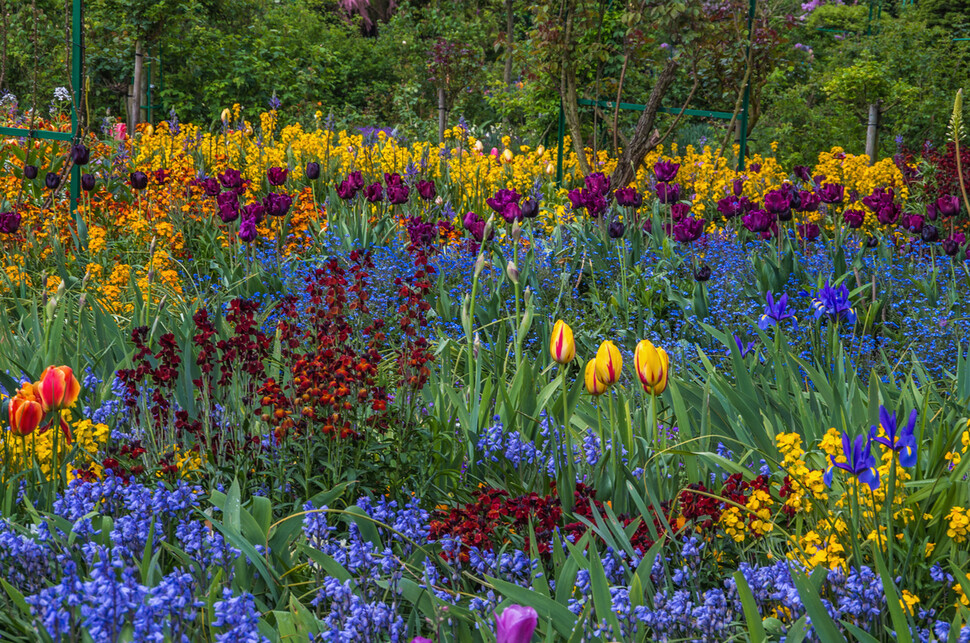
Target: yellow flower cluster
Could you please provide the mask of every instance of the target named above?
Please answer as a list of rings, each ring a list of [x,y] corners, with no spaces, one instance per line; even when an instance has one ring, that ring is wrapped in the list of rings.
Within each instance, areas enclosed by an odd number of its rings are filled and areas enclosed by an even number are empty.
[[[721,527],[726,534],[736,542],[743,542],[746,536],[746,523],[744,517],[740,508],[731,506],[722,512],[719,521]]]
[[[102,474],[98,453],[108,440],[109,428],[104,424],[96,424],[88,419],[70,421],[70,411],[64,411],[64,418],[71,426],[73,441],[70,445],[58,427],[54,427],[42,432],[37,431],[25,438],[16,437],[7,431],[0,431],[0,450],[4,455],[7,474],[17,473],[32,468],[35,462],[46,477],[50,477],[54,463],[62,463],[73,452],[74,454],[67,468],[68,481],[77,477],[76,471],[81,471],[97,476]],[[55,435],[57,439],[57,454],[55,459],[54,448]]]
[[[828,498],[827,488],[824,483],[824,475],[822,471],[808,468],[803,458],[804,454],[801,436],[796,433],[783,433],[776,436],[776,444],[783,456],[782,466],[787,471],[792,489],[785,502],[786,507],[792,508],[797,512],[807,513],[811,511],[814,502],[820,505],[826,502]]]
[[[798,562],[806,568],[811,569],[822,567],[833,569],[841,567],[846,569],[845,549],[841,542],[836,528],[833,532],[823,536],[815,531],[809,531],[802,537],[791,536],[792,549],[788,553],[788,558]],[[846,529],[843,521],[838,519],[842,527],[842,532]]]
[[[947,535],[957,543],[962,543],[966,541],[970,532],[970,509],[954,506],[950,510],[946,517],[948,524]]]

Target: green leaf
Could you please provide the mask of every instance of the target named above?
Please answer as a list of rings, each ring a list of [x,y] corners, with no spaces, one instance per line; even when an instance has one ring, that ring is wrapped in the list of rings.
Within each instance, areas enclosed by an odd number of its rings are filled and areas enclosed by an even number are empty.
[[[752,643],[763,643],[766,639],[766,635],[761,617],[753,594],[748,584],[741,571],[736,571],[733,576],[742,605],[749,636]]]

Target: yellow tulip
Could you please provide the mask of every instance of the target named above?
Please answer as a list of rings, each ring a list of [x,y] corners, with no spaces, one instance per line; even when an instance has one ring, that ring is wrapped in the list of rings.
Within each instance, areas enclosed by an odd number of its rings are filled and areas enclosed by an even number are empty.
[[[587,391],[592,395],[598,396],[606,392],[608,386],[599,380],[596,373],[596,360],[594,359],[588,361],[585,369],[584,378]]]
[[[229,122],[231,119],[232,115],[229,109],[227,108],[222,111],[221,115],[221,119],[224,124]]]
[[[616,383],[620,376],[622,368],[622,357],[617,347],[611,341],[607,340],[600,345],[596,355],[595,361],[597,378],[606,385],[610,386]]]
[[[635,369],[645,391],[653,396],[662,393],[667,386],[669,367],[669,358],[664,349],[655,347],[649,340],[640,341],[635,349],[634,360]]]
[[[569,325],[562,320],[558,320],[555,324],[552,334],[550,345],[550,352],[553,360],[560,364],[566,365],[573,360],[575,356],[575,343],[573,333]]]
[[[511,150],[505,149],[501,157],[504,162],[508,163],[512,162],[513,158],[513,154]]]

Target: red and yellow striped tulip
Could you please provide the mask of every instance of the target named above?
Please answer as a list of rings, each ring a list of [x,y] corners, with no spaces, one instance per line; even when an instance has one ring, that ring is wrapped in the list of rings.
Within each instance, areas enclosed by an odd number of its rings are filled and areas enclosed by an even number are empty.
[[[597,377],[600,381],[610,387],[619,380],[622,368],[622,357],[619,350],[613,342],[606,340],[600,346],[597,352],[595,360],[595,366]]]
[[[592,395],[598,396],[606,392],[609,387],[598,379],[596,368],[596,361],[594,359],[588,361],[585,368],[584,379],[587,391]]]
[[[658,395],[666,389],[669,369],[669,358],[664,349],[655,347],[649,340],[640,341],[635,349],[634,360],[635,369],[645,391],[653,395]]]
[[[573,333],[569,325],[562,320],[558,320],[554,326],[550,343],[550,352],[552,359],[558,363],[563,365],[567,364],[573,360],[575,356],[575,343]]]
[[[9,407],[9,419],[11,431],[14,435],[22,437],[29,435],[36,430],[44,416],[44,412],[41,404],[33,400],[15,396],[10,400]]]
[[[48,366],[42,374],[39,382],[35,385],[35,389],[45,413],[69,408],[77,401],[80,391],[80,385],[69,366]]]

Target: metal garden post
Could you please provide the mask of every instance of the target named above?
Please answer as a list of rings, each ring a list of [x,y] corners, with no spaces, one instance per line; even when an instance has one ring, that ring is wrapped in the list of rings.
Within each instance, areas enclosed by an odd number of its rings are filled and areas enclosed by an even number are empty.
[[[744,89],[744,93],[740,118],[740,144],[737,171],[743,171],[745,167],[747,140],[748,118],[751,82],[749,77]],[[753,34],[753,23],[757,4],[757,0],[750,0],[747,25],[748,33],[748,43],[746,48],[745,59],[747,62],[750,58],[750,51]]]
[[[564,146],[565,124],[564,106],[561,101],[560,105],[558,125],[558,137],[557,160],[557,185],[561,188],[563,176],[563,160]]]

